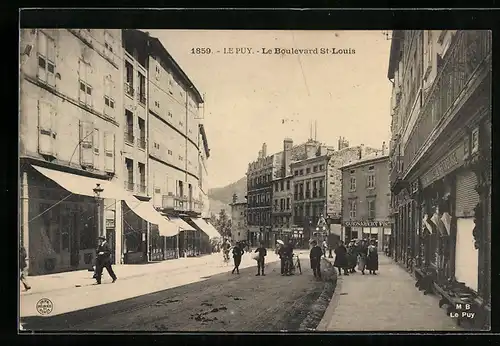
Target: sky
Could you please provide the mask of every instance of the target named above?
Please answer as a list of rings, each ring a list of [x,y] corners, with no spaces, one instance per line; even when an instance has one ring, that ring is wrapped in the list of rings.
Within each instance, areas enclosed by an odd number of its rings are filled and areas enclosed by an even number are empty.
[[[387,77],[390,43],[382,31],[254,31],[144,30],[158,38],[205,98],[204,123],[211,155],[208,161],[209,187],[221,187],[236,181],[245,175],[249,162],[256,160],[263,143],[267,143],[267,154],[282,151],[284,137],[290,137],[297,145],[311,137],[311,123],[316,122],[316,140],[336,147],[339,136],[343,136],[353,145],[361,144],[381,148],[383,140],[388,143],[390,136],[390,106],[391,84]],[[317,54],[262,54],[263,47],[273,53],[275,48],[318,49]],[[209,48],[212,54],[193,54],[192,48]],[[251,49],[253,54],[223,54],[231,49],[241,52]],[[349,49],[354,54],[331,54],[334,50]],[[329,48],[329,54],[320,54],[320,48]]]

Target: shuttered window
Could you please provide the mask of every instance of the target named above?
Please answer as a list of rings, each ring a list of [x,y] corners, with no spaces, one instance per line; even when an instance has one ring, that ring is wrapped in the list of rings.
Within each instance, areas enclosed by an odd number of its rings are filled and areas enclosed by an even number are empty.
[[[43,31],[39,31],[38,36],[38,78],[45,83],[51,86],[55,86],[55,54],[56,56],[55,42],[52,38],[48,37]]]
[[[93,167],[94,158],[93,145],[93,123],[85,121],[80,121],[80,164],[85,167]]]
[[[114,173],[115,171],[115,137],[114,133],[110,132],[105,132],[104,135],[104,140],[105,162],[105,171],[110,173]]]
[[[56,112],[52,104],[48,103],[44,101],[40,100],[38,103],[38,126],[39,130],[38,137],[38,149],[40,154],[47,155],[55,157],[56,155],[55,145],[56,137]]]
[[[479,194],[474,190],[477,183],[477,179],[475,174],[471,171],[467,171],[461,173],[457,175],[456,186],[456,217],[473,217],[474,208],[479,201]]]

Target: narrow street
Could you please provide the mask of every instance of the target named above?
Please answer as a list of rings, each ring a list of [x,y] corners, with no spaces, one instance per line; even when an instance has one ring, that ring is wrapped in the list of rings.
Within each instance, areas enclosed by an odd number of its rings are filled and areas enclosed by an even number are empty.
[[[279,262],[268,263],[265,276],[256,276],[256,266],[248,266],[240,271],[240,275],[232,274],[227,270],[207,270],[212,274],[200,274],[199,268],[193,268],[194,276],[198,275],[197,282],[110,303],[58,314],[54,316],[25,316],[22,321],[25,330],[92,331],[118,330],[167,331],[286,331],[297,330],[320,295],[325,284],[321,281],[314,280],[306,256],[302,256],[303,275],[288,276],[280,276]],[[55,296],[44,294],[54,300],[54,308],[63,298],[66,303],[71,299],[85,300],[85,296],[96,294],[120,294],[120,291],[139,286],[157,285],[162,281],[167,280],[166,273],[157,273],[120,281],[112,285],[91,286],[78,292],[78,288],[62,290]],[[185,277],[189,274],[184,270],[168,273],[168,281],[178,281],[177,276]]]

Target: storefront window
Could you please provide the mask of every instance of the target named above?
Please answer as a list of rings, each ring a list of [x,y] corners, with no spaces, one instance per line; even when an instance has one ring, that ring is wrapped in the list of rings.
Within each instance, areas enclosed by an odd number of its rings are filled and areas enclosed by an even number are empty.
[[[54,206],[48,203],[40,203],[40,207],[39,209],[40,213],[44,213],[41,215],[42,223],[42,238],[45,240],[52,251],[59,254],[60,252],[60,241],[59,218],[58,214],[60,210],[58,205]]]

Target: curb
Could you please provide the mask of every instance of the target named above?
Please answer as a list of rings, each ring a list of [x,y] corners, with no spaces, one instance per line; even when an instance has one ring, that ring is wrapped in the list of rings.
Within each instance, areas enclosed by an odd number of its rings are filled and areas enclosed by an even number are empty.
[[[332,306],[332,300],[337,286],[338,278],[337,273],[330,260],[322,258],[325,270],[327,268],[332,271],[325,279],[325,285],[320,295],[317,299],[315,303],[311,306],[310,311],[299,327],[299,331],[314,331],[319,330],[321,323],[325,319],[325,315],[330,316],[331,314],[326,314]]]

